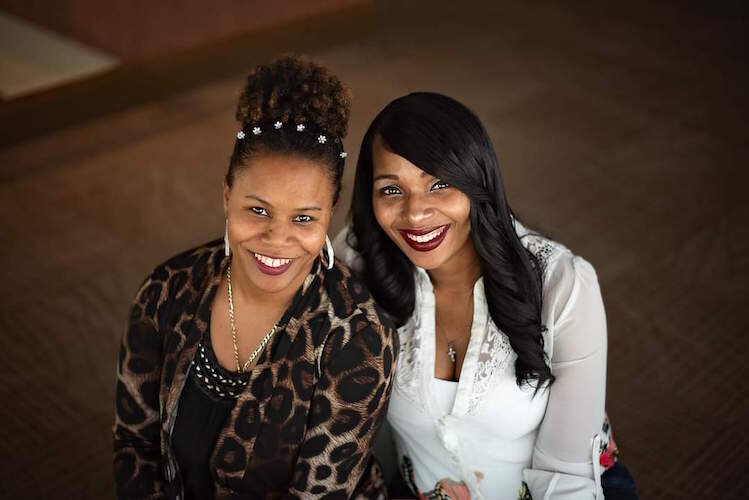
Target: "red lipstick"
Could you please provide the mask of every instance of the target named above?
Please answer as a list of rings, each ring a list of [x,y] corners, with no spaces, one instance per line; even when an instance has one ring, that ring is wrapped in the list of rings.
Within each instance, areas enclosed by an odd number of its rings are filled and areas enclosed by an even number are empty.
[[[400,233],[404,241],[415,250],[422,252],[427,252],[435,249],[444,241],[449,229],[449,225],[444,225],[424,230],[408,229],[399,230]],[[413,238],[422,237],[432,234],[432,238],[426,241],[417,241]]]

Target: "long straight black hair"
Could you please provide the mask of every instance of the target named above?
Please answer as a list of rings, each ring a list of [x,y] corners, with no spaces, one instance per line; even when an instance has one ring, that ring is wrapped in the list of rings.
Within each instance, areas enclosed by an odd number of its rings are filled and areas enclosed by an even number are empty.
[[[462,104],[444,95],[420,92],[410,94],[392,101],[376,117],[364,136],[358,160],[351,210],[352,230],[348,243],[362,255],[365,265],[363,277],[376,301],[402,326],[414,312],[415,301],[414,266],[376,222],[372,206],[373,176],[372,142],[378,135],[389,149],[426,172],[465,193],[470,199],[470,218],[472,241],[480,258],[489,312],[494,323],[506,334],[517,357],[515,368],[517,383],[529,382],[538,389],[545,383],[553,383],[554,378],[547,363],[543,347],[544,326],[541,321],[542,297],[541,269],[535,256],[524,247],[515,230],[513,213],[507,203],[496,154],[486,131],[477,116]]]

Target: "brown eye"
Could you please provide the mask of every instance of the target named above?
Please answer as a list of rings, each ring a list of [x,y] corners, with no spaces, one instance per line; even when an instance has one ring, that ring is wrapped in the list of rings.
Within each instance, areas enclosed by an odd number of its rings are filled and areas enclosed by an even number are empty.
[[[254,206],[256,207],[251,207],[248,209],[254,213],[254,214],[265,217],[269,215],[266,209],[262,207],[260,207]]]
[[[384,187],[380,190],[381,194],[388,196],[396,195],[401,193],[400,188],[399,190],[396,186],[390,185]]]
[[[301,214],[294,218],[294,222],[303,223],[308,223],[313,221],[314,219],[310,216],[305,214]]]
[[[433,184],[430,190],[435,191],[443,189],[450,187],[451,186],[447,183],[443,181],[439,180]]]

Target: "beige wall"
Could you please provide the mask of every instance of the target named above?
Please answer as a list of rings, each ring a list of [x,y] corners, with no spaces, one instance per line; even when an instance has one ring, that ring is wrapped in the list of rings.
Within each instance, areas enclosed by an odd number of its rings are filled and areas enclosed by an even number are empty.
[[[32,0],[0,0],[0,9],[115,55],[125,61],[142,60],[251,32],[257,31],[348,7],[371,3],[371,0],[181,0],[111,0],[107,1],[89,0],[36,1]]]

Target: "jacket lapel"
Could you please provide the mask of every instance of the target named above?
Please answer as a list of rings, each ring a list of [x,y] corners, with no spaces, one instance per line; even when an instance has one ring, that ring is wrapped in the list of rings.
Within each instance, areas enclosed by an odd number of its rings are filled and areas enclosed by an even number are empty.
[[[248,385],[239,397],[218,438],[211,459],[211,466],[220,485],[228,485],[236,489],[245,478],[249,465],[252,460],[259,430],[265,428],[267,407],[273,396],[278,380],[277,361],[287,357],[298,335],[307,335],[307,342],[311,342],[306,319],[311,310],[318,311],[323,305],[320,300],[323,272],[318,260],[280,321],[282,327],[266,349],[261,353],[257,364],[253,367]],[[268,431],[275,432],[271,425]]]
[[[229,261],[218,251],[214,249],[207,265],[207,275],[204,282],[208,286],[203,286],[198,290],[193,291],[194,295],[191,302],[198,304],[184,309],[190,312],[184,312],[169,333],[170,339],[166,340],[162,379],[162,398],[164,402],[162,418],[162,429],[167,437],[170,436],[176,417],[179,399],[186,380],[190,365],[195,356],[201,340],[205,334],[209,325],[212,303],[223,272]],[[173,344],[177,348],[170,348]]]

